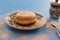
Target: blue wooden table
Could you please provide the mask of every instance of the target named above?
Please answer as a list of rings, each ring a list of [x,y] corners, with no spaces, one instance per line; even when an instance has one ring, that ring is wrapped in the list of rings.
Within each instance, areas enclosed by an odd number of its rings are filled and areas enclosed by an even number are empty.
[[[39,13],[47,18],[48,22],[52,20],[53,19],[49,18],[49,14],[50,4],[51,0],[0,0],[0,16],[5,18],[7,14],[9,14],[11,12],[19,10],[26,10],[39,12]],[[44,26],[38,30],[28,31],[22,31],[11,28],[5,23],[3,23],[2,25],[1,23],[0,30],[0,40],[59,40],[58,36],[57,35],[54,31],[51,30],[46,28],[46,26]],[[0,17],[1,22],[4,22],[4,20],[2,21]]]

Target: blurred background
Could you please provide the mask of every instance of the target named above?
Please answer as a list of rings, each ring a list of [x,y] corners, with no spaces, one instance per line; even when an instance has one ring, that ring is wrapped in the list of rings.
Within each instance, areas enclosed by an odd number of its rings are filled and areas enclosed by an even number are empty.
[[[39,13],[47,17],[49,16],[49,12],[50,4],[51,0],[0,0],[0,16],[6,16],[8,13],[19,10],[27,10],[32,11],[41,12]]]

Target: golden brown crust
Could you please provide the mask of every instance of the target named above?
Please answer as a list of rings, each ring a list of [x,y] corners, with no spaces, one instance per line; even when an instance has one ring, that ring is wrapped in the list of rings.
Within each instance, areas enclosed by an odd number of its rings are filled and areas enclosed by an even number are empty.
[[[19,23],[20,24],[27,24],[25,25],[31,24],[35,22],[36,22],[36,15],[32,12],[27,11],[23,11],[18,13],[15,15],[15,22]]]
[[[24,20],[26,21],[22,20],[24,21],[20,20],[16,20],[15,22],[19,24],[26,25],[32,24],[36,22],[36,19],[32,19],[34,20],[27,20],[29,21]]]
[[[16,14],[16,18],[20,20],[28,20],[36,18],[36,16],[33,12],[23,11],[24,12],[20,12]]]

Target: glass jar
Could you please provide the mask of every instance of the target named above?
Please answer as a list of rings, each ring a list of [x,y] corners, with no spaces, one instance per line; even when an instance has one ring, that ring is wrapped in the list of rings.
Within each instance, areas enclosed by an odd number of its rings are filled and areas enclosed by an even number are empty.
[[[58,19],[60,14],[60,4],[55,2],[52,2],[51,4],[50,13],[50,17],[54,19]]]

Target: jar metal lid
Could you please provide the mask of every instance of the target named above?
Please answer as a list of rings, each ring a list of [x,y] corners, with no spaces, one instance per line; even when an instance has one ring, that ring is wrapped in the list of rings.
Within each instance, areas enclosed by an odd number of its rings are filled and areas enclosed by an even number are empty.
[[[51,5],[51,7],[56,8],[60,8],[60,3],[52,2]]]

